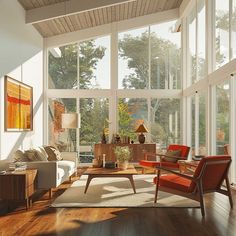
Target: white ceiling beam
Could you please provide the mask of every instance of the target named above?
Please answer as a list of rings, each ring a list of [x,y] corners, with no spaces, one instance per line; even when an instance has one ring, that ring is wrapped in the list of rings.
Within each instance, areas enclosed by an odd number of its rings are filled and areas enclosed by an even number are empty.
[[[195,4],[195,1],[191,0],[183,0],[179,8],[179,14],[180,18],[182,18],[188,15],[192,9]]]
[[[67,1],[46,6],[29,10],[26,11],[26,23],[28,24],[32,24],[56,18],[62,17],[68,15],[76,14],[101,8],[108,7],[125,3],[133,1],[137,1],[135,0],[82,0],[70,0],[68,1]]]

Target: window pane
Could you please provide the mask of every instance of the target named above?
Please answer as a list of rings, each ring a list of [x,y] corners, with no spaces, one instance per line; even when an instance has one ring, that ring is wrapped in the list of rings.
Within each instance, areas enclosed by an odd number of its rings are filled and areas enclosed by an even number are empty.
[[[230,97],[229,82],[227,82],[223,84],[216,87],[216,154],[223,154],[223,147],[224,145],[229,143],[229,133],[230,113]]]
[[[108,141],[109,130],[108,129],[108,123],[109,117],[108,112],[109,106],[109,102],[107,98],[81,98],[80,101],[81,126],[80,131],[80,161],[84,163],[88,163],[92,161],[91,151],[94,143],[98,143],[101,142],[101,138],[104,129]]]
[[[48,122],[49,120],[48,125],[49,145],[57,146],[57,148],[61,151],[76,151],[76,139],[77,141],[76,133],[76,129],[63,129],[62,126],[61,120],[62,113],[72,113],[76,112],[76,99],[72,98],[58,98],[56,99],[49,99],[48,104],[48,115],[49,113]]]
[[[151,89],[180,89],[181,85],[180,76],[181,62],[180,64],[181,46],[181,32],[173,32],[175,25],[176,21],[168,22],[156,25],[150,27],[151,35],[150,33],[151,53]]]
[[[161,148],[166,148],[169,144],[174,143],[181,143],[180,136],[180,99],[152,99],[151,102],[151,115],[150,113],[151,121],[151,141],[159,144]]]
[[[118,85],[118,89],[142,89],[149,88],[148,82],[149,66],[148,54],[149,50],[149,36],[148,27],[143,28],[121,33],[120,32],[118,38],[119,40],[119,54],[118,71],[119,69],[118,78],[119,78]]]
[[[189,51],[189,60],[190,78],[190,84],[192,84],[196,82],[196,65],[197,67],[196,60],[196,8],[193,8],[193,9],[190,15],[189,15],[187,19],[188,25],[188,33]]]
[[[119,101],[118,105],[119,125],[119,132],[120,136],[129,136],[132,142],[132,140],[137,142],[137,135],[135,131],[139,124],[143,123],[143,121],[146,125],[148,124],[147,120],[148,116],[147,101],[146,99],[136,98],[120,98]]]
[[[48,88],[51,89],[76,89],[77,87],[77,59],[78,49],[77,44],[71,44],[57,48],[54,48],[49,50],[48,64]]]
[[[195,107],[196,103],[195,102],[195,95],[191,97],[191,145],[192,155],[193,157],[196,153],[196,146],[195,131],[196,118]]]
[[[231,25],[232,31],[232,35],[231,33],[232,37],[231,35],[232,39],[231,41],[232,47],[231,45],[232,49],[232,57],[235,58],[236,58],[236,0],[233,0],[232,3],[232,27]]]
[[[105,36],[107,37],[103,37],[93,40],[85,41],[79,44],[79,74],[80,76],[79,81],[79,85],[80,89],[110,89],[110,36]]]
[[[199,151],[199,155],[207,155],[206,137],[206,94],[204,93],[200,93],[199,96]]]
[[[198,76],[198,80],[203,79],[206,73],[206,59],[205,52],[206,54],[205,45],[205,29],[206,31],[205,22],[205,0],[199,0],[197,1],[198,11],[198,51],[198,72],[197,70]]]
[[[225,1],[219,0],[215,0],[216,12],[216,17],[215,15],[216,23],[216,27],[215,31],[216,37],[215,41],[216,49],[216,69],[227,63],[229,60],[229,0],[223,0]]]

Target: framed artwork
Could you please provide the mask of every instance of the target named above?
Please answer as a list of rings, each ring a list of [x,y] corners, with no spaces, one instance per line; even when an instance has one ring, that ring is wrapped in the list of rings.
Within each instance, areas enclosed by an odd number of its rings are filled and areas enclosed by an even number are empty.
[[[33,88],[30,86],[14,79],[8,76],[5,76],[5,103],[4,101],[5,107],[5,131],[32,131],[33,129]]]

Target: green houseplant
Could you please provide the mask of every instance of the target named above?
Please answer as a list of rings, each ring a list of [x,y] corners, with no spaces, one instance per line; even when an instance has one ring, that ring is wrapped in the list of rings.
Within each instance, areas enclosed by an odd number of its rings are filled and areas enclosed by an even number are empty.
[[[132,156],[131,153],[132,155],[132,150],[127,146],[119,146],[115,147],[114,151],[116,158],[116,159],[118,163],[118,168],[125,169],[127,169],[129,160],[130,160]]]

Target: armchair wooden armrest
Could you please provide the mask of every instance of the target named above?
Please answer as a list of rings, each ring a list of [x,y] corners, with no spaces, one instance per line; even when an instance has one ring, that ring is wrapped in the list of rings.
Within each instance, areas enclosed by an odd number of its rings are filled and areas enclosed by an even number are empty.
[[[171,156],[163,154],[160,154],[162,155],[158,155],[160,156],[160,160],[163,161],[164,158],[167,158],[172,159],[177,162],[179,160],[184,160],[187,158],[176,156]]]
[[[144,159],[147,160],[148,160],[148,156],[153,157],[159,156],[158,155],[158,153],[145,152],[144,155]]]
[[[195,182],[197,182],[197,179],[192,176],[184,174],[171,170],[170,169],[159,166],[156,167],[158,170],[160,176],[160,171],[163,170],[163,171],[171,173],[184,178],[191,180]],[[157,175],[158,177],[158,172]]]

